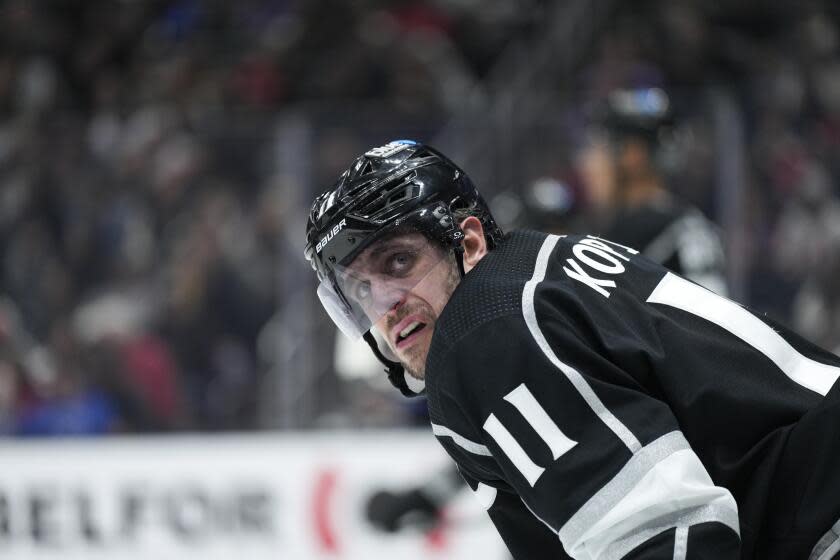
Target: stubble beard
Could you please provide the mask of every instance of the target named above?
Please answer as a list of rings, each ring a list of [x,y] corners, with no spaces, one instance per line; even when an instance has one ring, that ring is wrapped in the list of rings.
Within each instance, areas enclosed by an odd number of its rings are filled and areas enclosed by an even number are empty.
[[[390,332],[393,327],[409,315],[419,315],[426,324],[423,330],[428,332],[428,337],[424,340],[419,341],[409,348],[398,351],[388,342],[391,350],[402,364],[408,374],[417,379],[423,380],[425,376],[425,360],[436,320],[434,312],[430,305],[423,300],[402,308],[401,313],[388,323],[386,332]]]
[[[429,336],[428,340],[416,345],[408,350],[407,355],[403,364],[406,372],[415,379],[421,380],[425,380],[425,363],[431,339]],[[432,323],[425,328],[432,329],[433,325]],[[429,335],[434,331],[431,329]]]
[[[414,312],[430,319],[423,331],[427,331],[425,340],[407,349],[400,359],[407,373],[414,378],[421,381],[425,379],[427,358],[438,316],[426,301],[410,308],[397,319],[394,324]],[[460,281],[460,274],[453,264],[443,282],[443,291],[446,303],[448,301]]]

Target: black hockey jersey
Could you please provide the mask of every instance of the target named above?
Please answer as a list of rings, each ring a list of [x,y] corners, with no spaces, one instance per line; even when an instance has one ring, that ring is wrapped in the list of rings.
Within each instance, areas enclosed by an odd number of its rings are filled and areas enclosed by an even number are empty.
[[[672,273],[623,246],[592,236],[551,236],[534,232],[510,234],[462,280],[437,322],[427,361],[426,388],[433,431],[480,499],[516,558],[637,559],[808,558],[823,533],[822,550],[834,545],[829,528],[840,516],[840,496],[829,500],[831,522],[815,521],[803,542],[775,552],[761,549],[768,526],[767,512],[775,510],[774,489],[791,427],[822,403],[840,375],[840,360],[734,303]],[[840,446],[825,452],[840,456]]]
[[[605,230],[603,237],[636,249],[644,256],[689,279],[721,295],[726,295],[725,264],[724,249],[716,226],[704,216],[699,209],[682,203],[669,193],[649,203],[634,207],[621,208],[612,220],[612,225]]]

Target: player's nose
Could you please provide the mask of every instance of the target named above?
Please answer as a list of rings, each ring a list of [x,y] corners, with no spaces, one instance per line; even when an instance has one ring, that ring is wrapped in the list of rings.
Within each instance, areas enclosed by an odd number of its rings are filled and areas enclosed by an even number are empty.
[[[380,316],[396,313],[401,305],[405,302],[408,292],[405,288],[386,282],[373,287],[374,306],[376,313]]]

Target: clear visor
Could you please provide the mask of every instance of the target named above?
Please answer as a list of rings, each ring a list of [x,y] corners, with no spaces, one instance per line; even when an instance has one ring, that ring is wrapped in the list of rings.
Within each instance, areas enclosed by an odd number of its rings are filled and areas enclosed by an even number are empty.
[[[347,266],[333,266],[335,283],[321,282],[317,292],[324,308],[341,331],[350,338],[358,339],[410,293],[423,283],[440,282],[447,277],[443,266],[449,266],[448,252],[420,233],[404,233],[377,241],[363,251]],[[438,270],[443,274],[439,280],[433,273]]]

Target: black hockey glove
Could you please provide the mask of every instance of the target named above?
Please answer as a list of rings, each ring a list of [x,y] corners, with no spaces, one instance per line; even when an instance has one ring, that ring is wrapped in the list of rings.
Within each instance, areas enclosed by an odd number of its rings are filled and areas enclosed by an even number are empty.
[[[407,528],[427,529],[434,526],[439,516],[439,506],[419,488],[405,492],[397,493],[382,491],[373,494],[367,504],[366,513],[368,520],[378,529],[388,532],[395,532]]]

